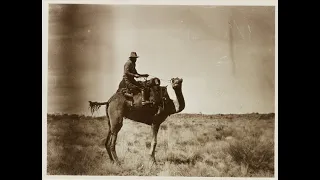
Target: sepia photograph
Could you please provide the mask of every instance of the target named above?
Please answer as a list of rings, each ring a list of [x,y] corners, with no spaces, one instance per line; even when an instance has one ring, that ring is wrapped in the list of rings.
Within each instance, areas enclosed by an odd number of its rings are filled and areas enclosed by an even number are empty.
[[[104,176],[109,177],[149,177],[153,176],[168,177],[234,177],[273,178],[277,177],[277,38],[277,5],[261,5],[163,4],[69,3],[46,3],[46,34],[44,38],[44,86],[43,123],[44,169],[45,177],[55,176],[94,177]]]

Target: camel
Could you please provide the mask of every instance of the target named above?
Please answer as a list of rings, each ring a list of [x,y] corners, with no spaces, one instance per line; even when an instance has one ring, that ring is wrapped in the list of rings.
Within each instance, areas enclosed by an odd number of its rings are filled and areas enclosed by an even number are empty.
[[[123,120],[124,118],[149,125],[152,131],[152,136],[151,147],[149,153],[149,157],[155,165],[157,163],[155,157],[155,150],[157,143],[157,136],[160,125],[171,115],[183,111],[185,107],[185,103],[182,91],[182,86],[183,78],[172,78],[170,81],[172,87],[175,92],[176,98],[175,100],[170,99],[167,90],[167,86],[160,86],[160,83],[153,83],[161,80],[157,78],[153,78],[145,81],[145,84],[149,86],[150,91],[149,95],[150,99],[154,103],[149,106],[142,106],[141,101],[141,95],[140,91],[133,92],[130,101],[130,96],[127,96],[127,91],[122,91],[127,88],[123,88],[124,83],[120,82],[117,92],[106,102],[93,102],[89,101],[89,103],[92,113],[102,105],[106,105],[106,118],[108,122],[107,138],[106,139],[105,146],[109,156],[110,160],[120,166],[120,162],[117,156],[115,145],[117,140],[118,133],[121,129],[123,125]],[[160,113],[156,113],[160,105],[161,105],[161,109]]]

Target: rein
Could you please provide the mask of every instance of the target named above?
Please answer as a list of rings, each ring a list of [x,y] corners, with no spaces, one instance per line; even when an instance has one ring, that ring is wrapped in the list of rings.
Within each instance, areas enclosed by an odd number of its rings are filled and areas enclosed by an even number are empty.
[[[160,87],[160,96],[162,104],[162,107],[164,110],[165,106],[165,98],[163,96],[163,88]]]
[[[161,80],[162,81],[170,83],[172,81],[170,80],[162,79],[152,75],[148,75],[154,78],[157,78]],[[147,79],[146,77],[145,79]]]

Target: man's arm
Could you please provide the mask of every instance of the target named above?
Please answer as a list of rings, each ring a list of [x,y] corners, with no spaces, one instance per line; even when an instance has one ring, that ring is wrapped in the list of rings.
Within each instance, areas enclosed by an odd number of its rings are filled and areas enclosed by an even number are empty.
[[[142,74],[138,73],[134,65],[132,64],[130,65],[134,67],[132,67],[133,74],[135,74],[135,77],[138,77],[136,78],[141,77],[147,77],[150,75],[146,74]]]
[[[134,72],[140,77],[148,77],[150,75],[146,74],[139,74],[134,67]]]
[[[135,77],[139,77],[140,76],[135,69],[134,67],[134,71],[132,74],[130,71],[130,66],[132,66],[132,64],[130,63],[126,63],[124,67],[124,71],[126,75],[132,76]]]
[[[146,74],[141,74],[137,73],[137,72],[134,68],[135,71],[134,72],[140,77],[148,77],[150,75]]]
[[[131,68],[133,69],[133,74],[139,75],[140,77],[140,75],[137,71],[135,67]]]

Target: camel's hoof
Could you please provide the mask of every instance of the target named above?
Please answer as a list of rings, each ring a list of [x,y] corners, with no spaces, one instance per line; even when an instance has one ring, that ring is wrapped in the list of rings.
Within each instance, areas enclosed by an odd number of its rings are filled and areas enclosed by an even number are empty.
[[[118,161],[112,161],[113,164],[117,166],[121,166],[121,163]]]
[[[154,156],[149,156],[149,160],[153,163],[152,164],[158,165],[157,164],[156,160]]]

